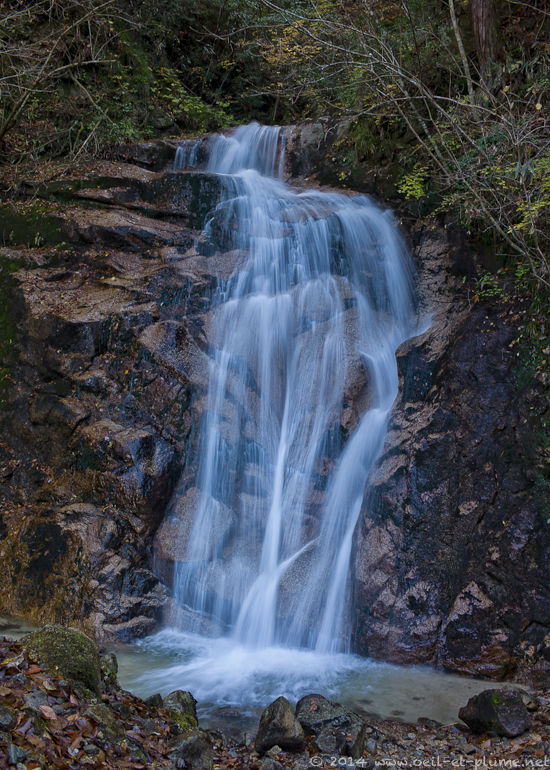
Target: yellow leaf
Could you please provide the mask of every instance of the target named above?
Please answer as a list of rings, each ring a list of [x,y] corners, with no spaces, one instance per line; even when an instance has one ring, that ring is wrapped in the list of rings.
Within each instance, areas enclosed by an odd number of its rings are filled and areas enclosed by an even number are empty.
[[[539,101],[535,106],[536,110],[539,111],[542,109],[542,105]]]

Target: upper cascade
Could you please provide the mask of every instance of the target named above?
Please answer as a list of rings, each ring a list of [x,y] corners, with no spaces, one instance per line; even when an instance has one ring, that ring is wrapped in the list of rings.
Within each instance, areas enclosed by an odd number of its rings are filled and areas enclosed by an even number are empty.
[[[173,503],[181,516],[186,545],[178,559],[174,581],[175,599],[187,610],[188,630],[199,630],[207,617],[238,642],[257,647],[277,645],[315,649],[321,652],[347,651],[350,630],[349,571],[354,529],[368,498],[368,479],[383,446],[389,415],[399,387],[395,349],[417,329],[416,305],[410,261],[391,214],[359,195],[294,190],[282,181],[285,149],[283,129],[250,124],[230,133],[180,145],[175,167],[195,166],[224,176],[224,193],[201,237],[219,254],[238,251],[243,256],[229,280],[219,280],[209,317],[209,379],[196,454],[189,457],[179,500]]]
[[[200,167],[212,172],[222,174],[234,174],[246,170],[254,170],[266,176],[282,178],[283,172],[285,137],[284,129],[277,126],[263,126],[255,122],[248,125],[239,127],[231,134],[218,134],[196,141],[191,140],[181,143],[177,150],[174,164],[175,170],[187,167]]]

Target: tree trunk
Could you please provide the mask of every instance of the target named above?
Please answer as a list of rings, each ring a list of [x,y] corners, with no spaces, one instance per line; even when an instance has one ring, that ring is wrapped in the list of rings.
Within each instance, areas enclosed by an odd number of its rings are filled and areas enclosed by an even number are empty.
[[[490,66],[496,55],[497,41],[497,35],[496,16],[494,4],[494,0],[471,0],[471,7],[474,39],[479,65],[480,73],[483,79],[488,75]]]

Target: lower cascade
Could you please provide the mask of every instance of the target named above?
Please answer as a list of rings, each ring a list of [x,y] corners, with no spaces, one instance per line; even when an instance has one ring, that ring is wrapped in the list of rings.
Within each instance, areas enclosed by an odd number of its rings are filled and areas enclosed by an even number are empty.
[[[283,181],[285,162],[285,129],[250,124],[229,134],[181,144],[175,168],[192,167],[221,175],[223,194],[196,246],[216,254],[230,253],[237,266],[229,278],[219,278],[208,317],[208,388],[194,453],[188,458],[177,504],[191,511],[183,520],[185,549],[175,566],[173,592],[181,611],[179,631],[168,629],[144,645],[174,646],[177,638],[195,652],[185,658],[178,670],[186,689],[224,701],[215,684],[228,677],[233,684],[245,657],[266,675],[264,650],[279,671],[287,665],[315,677],[313,660],[337,660],[347,668],[351,625],[350,570],[354,528],[365,505],[368,477],[381,451],[398,385],[395,351],[404,340],[416,333],[418,323],[411,265],[392,216],[364,196],[294,189]],[[174,669],[162,674],[173,685]],[[209,642],[204,629],[216,637]]]

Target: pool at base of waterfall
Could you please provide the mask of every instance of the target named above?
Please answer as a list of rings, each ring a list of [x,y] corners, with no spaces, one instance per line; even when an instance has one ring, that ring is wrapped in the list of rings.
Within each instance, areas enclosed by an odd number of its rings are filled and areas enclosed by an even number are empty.
[[[471,696],[491,687],[501,687],[502,683],[475,680],[440,672],[425,666],[399,666],[376,662],[355,655],[318,653],[310,650],[273,647],[258,649],[244,646],[228,638],[211,639],[171,629],[165,630],[134,645],[118,648],[119,679],[123,687],[144,698],[157,692],[164,696],[175,689],[190,690],[198,702],[198,713],[202,727],[255,733],[262,710],[282,694],[294,703],[306,694],[319,693],[331,700],[344,704],[361,714],[413,722],[422,717],[448,724],[458,721],[458,712]]]
[[[255,734],[261,711],[281,694],[294,703],[305,694],[316,693],[348,706],[362,715],[414,722],[420,718],[428,718],[446,725],[458,721],[458,711],[474,695],[486,689],[502,687],[504,683],[472,679],[437,671],[427,666],[400,666],[377,662],[355,655],[318,653],[308,650],[275,647],[256,649],[244,646],[228,638],[212,639],[171,629],[167,629],[133,644],[112,646],[119,664],[118,678],[121,686],[144,699],[157,692],[164,696],[177,689],[190,691],[196,699],[201,727],[222,730],[240,738],[243,733]],[[0,635],[18,639],[36,628],[20,619],[0,617]]]

